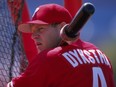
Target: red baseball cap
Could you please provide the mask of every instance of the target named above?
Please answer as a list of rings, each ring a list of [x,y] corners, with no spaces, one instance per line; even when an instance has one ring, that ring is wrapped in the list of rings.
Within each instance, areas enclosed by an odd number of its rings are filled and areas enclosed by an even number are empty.
[[[57,4],[44,4],[46,5],[42,5],[38,7],[37,7],[32,17],[32,20],[29,21],[25,23],[19,25],[18,28],[19,31],[27,33],[31,33],[31,30],[29,25],[32,24],[46,24],[59,23],[63,22],[70,23],[72,19],[72,17],[68,10],[62,6],[61,6]]]

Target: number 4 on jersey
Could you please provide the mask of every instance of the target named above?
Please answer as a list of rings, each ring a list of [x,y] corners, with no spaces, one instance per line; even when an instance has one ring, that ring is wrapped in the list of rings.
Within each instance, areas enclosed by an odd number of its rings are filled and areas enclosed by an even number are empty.
[[[93,87],[99,87],[99,85],[101,82],[101,87],[107,87],[106,81],[103,73],[101,68],[97,67],[94,67],[92,68],[93,72]],[[100,82],[99,84],[98,79],[100,79]]]

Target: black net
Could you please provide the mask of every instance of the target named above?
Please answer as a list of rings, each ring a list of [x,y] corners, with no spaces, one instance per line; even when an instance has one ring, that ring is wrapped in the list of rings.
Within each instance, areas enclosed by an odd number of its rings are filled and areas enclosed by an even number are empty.
[[[20,18],[18,17],[21,17],[19,13],[18,12],[22,13],[18,10],[17,11],[18,15],[16,21],[15,20],[15,24],[13,21],[11,17],[11,11],[9,11],[7,2],[9,1],[5,0],[0,0],[0,87],[5,87],[6,85],[12,78],[17,76],[24,71],[28,63],[22,47],[21,40],[17,33],[17,24],[16,22],[18,22]],[[8,0],[12,2],[10,3],[13,3],[13,0]],[[20,3],[21,4],[24,2]]]

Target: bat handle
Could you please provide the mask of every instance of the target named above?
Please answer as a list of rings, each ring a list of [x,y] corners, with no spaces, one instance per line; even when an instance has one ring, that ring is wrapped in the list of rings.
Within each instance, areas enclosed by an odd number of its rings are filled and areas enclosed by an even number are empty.
[[[88,3],[83,4],[79,10],[76,14],[73,19],[70,23],[71,24],[67,24],[64,26],[63,27],[61,30],[61,38],[66,41],[71,41],[76,39],[79,34],[80,31],[84,25],[92,15],[94,13],[95,9],[93,5],[94,4],[92,4],[88,2]]]

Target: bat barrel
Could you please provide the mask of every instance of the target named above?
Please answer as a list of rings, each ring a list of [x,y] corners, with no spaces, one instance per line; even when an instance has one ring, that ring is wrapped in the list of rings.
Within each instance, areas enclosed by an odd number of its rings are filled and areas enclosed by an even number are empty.
[[[72,39],[76,37],[77,37],[77,36],[84,25],[92,15],[95,11],[95,9],[93,5],[94,4],[92,4],[88,2],[88,3],[83,4],[79,10],[76,14],[73,19],[70,23],[70,24],[63,27],[64,28],[63,31],[64,32],[66,33],[62,33],[67,35],[62,35],[60,36],[65,36],[67,40],[67,38],[72,38]],[[63,37],[62,37],[62,38],[66,39]]]

